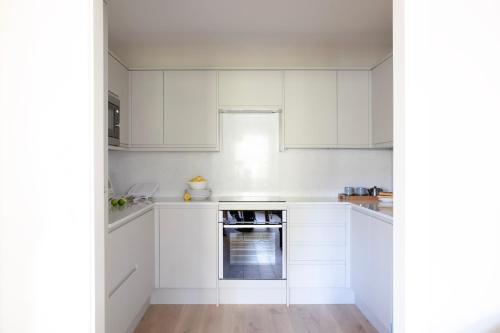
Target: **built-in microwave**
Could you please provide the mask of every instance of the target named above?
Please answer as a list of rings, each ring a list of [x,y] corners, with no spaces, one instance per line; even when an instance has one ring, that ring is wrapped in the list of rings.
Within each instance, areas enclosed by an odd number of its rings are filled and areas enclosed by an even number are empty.
[[[120,146],[120,104],[119,97],[111,92],[108,92],[108,145]]]

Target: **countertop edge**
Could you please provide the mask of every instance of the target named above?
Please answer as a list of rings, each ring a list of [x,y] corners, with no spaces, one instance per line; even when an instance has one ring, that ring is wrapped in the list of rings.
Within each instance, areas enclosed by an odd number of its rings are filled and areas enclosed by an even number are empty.
[[[132,220],[144,214],[149,211],[154,209],[155,205],[154,203],[149,203],[144,207],[138,210],[133,212],[126,216],[112,223],[108,224],[108,233],[112,232],[131,221]]]
[[[153,209],[165,207],[177,208],[218,207],[220,203],[214,200],[208,201],[190,201],[186,202],[181,199],[175,198],[157,198],[146,206],[112,223],[108,224],[108,232],[111,232],[119,228],[123,225]],[[327,204],[347,206],[359,212],[393,225],[393,217],[382,212],[378,212],[368,208],[358,205],[354,203],[346,202],[328,198],[289,198],[289,201],[284,202],[285,206],[295,207],[299,207],[303,205],[322,205]]]
[[[368,208],[358,205],[351,203],[350,205],[351,209],[352,209],[361,213],[368,215],[391,225],[393,225],[393,217],[382,212],[378,212]]]

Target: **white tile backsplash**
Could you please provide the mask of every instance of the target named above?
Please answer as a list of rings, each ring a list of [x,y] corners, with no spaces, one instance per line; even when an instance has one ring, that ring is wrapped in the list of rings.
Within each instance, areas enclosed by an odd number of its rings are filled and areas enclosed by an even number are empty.
[[[279,114],[221,114],[221,152],[134,152],[110,151],[109,158],[110,175],[116,192],[125,193],[130,186],[138,182],[159,182],[160,188],[156,195],[161,196],[180,196],[186,187],[186,181],[197,175],[202,175],[209,180],[209,186],[215,195],[255,195],[314,196],[335,195],[342,190],[344,186],[379,186],[385,189],[392,189],[392,150],[350,149],[312,150],[289,150],[279,153]]]

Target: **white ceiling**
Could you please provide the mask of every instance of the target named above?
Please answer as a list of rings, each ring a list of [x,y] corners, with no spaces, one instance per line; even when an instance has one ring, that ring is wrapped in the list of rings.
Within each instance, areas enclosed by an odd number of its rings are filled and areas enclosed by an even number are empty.
[[[109,11],[109,48],[131,68],[208,67],[334,67],[340,68],[371,67],[392,51],[392,0],[140,0],[111,0]]]

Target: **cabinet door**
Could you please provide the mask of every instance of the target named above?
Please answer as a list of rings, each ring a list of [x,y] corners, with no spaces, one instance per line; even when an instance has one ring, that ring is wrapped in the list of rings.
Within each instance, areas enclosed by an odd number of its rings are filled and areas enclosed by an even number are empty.
[[[283,94],[282,71],[252,71],[219,71],[219,104],[221,108],[228,107],[241,107],[243,108],[251,106],[280,108],[282,104]]]
[[[393,139],[393,61],[391,57],[373,69],[372,74],[372,144],[377,145],[388,143],[392,143]]]
[[[323,148],[334,147],[337,143],[337,95],[336,90],[337,73],[333,71],[299,70],[295,71],[285,71],[285,106],[284,110],[285,136],[285,148]]]
[[[164,136],[166,145],[185,147],[217,147],[217,130],[218,126],[217,121],[218,117],[217,102],[217,79],[215,71],[166,71],[164,74],[164,98],[165,96],[164,110],[165,122],[164,127],[165,131]]]
[[[131,103],[132,113],[131,122],[132,136],[131,140],[133,145],[146,146],[163,145],[163,73],[160,71],[131,71]]]
[[[113,333],[127,332],[144,304],[148,301],[154,286],[154,214],[152,210],[125,225],[111,232],[108,237],[107,248],[107,292],[109,315],[108,313],[109,331]]]
[[[371,237],[370,224],[370,217],[353,210],[351,216],[351,286],[357,296],[362,298],[369,293],[372,286],[369,278],[371,275],[371,265],[370,241]]]
[[[160,268],[160,288],[216,288],[217,268],[217,208],[170,208],[160,210],[160,234],[159,238],[160,248],[159,260]]]
[[[393,282],[392,278],[393,268],[392,261],[393,249],[392,244],[393,240],[392,233],[393,229],[391,225],[371,217],[372,228],[371,229],[371,240],[372,270],[371,281],[372,287],[376,286],[369,295],[369,298],[365,301],[370,304],[374,315],[378,318],[388,333],[390,330],[392,319],[392,292]]]
[[[351,217],[351,285],[356,297],[357,303],[368,318],[379,331],[389,333],[392,321],[392,239],[392,226],[389,224],[358,212],[353,211]]]
[[[369,81],[370,77],[369,71],[338,71],[338,78],[338,144],[341,146],[349,146],[368,147],[370,143],[370,139],[369,135],[370,131],[369,113],[370,93]]]
[[[117,95],[118,95],[120,102],[120,143],[127,146],[130,142],[130,116],[129,93],[129,73],[127,69],[112,56],[108,55],[108,90]]]

